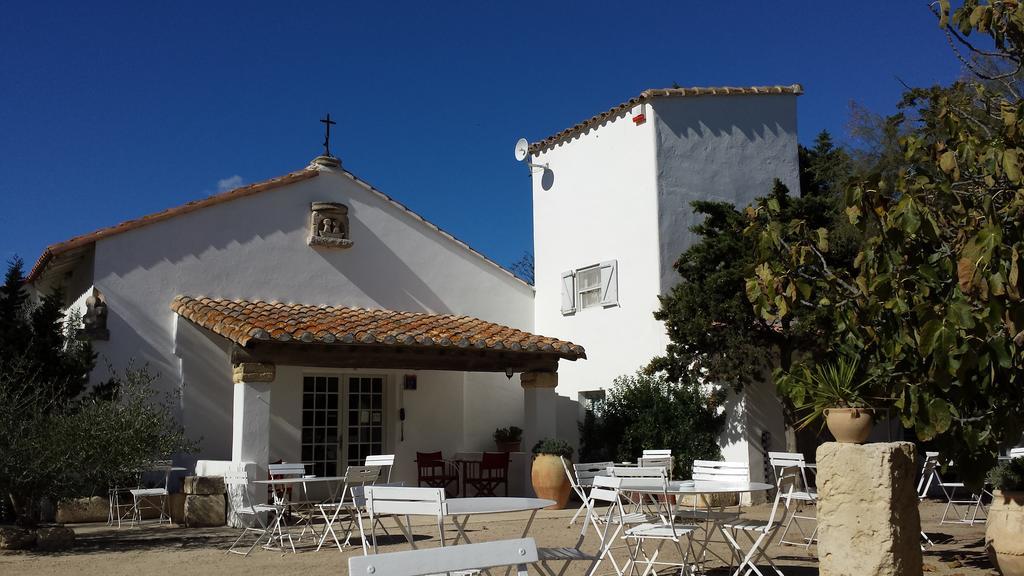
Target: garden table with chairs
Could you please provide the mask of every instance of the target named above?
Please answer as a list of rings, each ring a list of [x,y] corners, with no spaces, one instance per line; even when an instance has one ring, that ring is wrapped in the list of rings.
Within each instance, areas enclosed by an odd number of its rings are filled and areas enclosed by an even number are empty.
[[[760,482],[733,482],[694,480],[674,480],[663,484],[658,482],[644,483],[642,479],[624,479],[622,490],[655,497],[664,493],[671,497],[679,498],[684,497],[739,495],[744,493],[763,492],[775,489],[776,485]],[[700,518],[709,524],[703,528],[704,536],[696,553],[697,557],[704,557],[709,552],[710,536],[716,530],[725,535],[727,520],[736,518],[721,513],[726,506],[721,504],[716,504],[713,498],[704,498],[705,504],[704,514]],[[669,505],[675,515],[682,513],[677,502],[674,507],[670,501]],[[726,561],[723,557],[718,559]]]

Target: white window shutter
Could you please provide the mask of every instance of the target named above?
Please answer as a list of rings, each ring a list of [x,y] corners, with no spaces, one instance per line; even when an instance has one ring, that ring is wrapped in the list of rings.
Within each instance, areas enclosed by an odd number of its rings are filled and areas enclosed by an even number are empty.
[[[617,271],[617,260],[614,260],[601,263],[601,296],[600,301],[602,306],[613,306],[618,304]]]
[[[573,314],[576,310],[575,303],[575,280],[573,271],[567,271],[562,273],[561,278],[561,311],[563,315]]]

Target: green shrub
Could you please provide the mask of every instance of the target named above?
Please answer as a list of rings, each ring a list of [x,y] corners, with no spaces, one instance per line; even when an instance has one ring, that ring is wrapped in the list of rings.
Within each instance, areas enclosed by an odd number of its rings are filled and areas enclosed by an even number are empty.
[[[544,454],[560,456],[567,458],[571,458],[574,450],[570,444],[563,440],[551,438],[544,438],[537,442],[533,447],[532,451],[535,455]]]
[[[991,470],[989,472],[986,479],[994,488],[1003,491],[1019,491],[1024,490],[1024,458],[1018,457],[1006,462],[1001,463]]]
[[[641,456],[644,449],[671,449],[674,457],[674,476],[682,478],[690,477],[693,459],[720,459],[718,441],[727,416],[716,408],[724,398],[724,392],[704,392],[698,384],[671,383],[661,374],[647,374],[639,372],[635,375],[617,377],[604,399],[596,402],[593,412],[588,412],[581,426],[581,460],[586,461],[634,461]]]
[[[523,430],[516,426],[511,426],[506,428],[497,428],[493,436],[495,441],[499,443],[514,442],[521,442]]]

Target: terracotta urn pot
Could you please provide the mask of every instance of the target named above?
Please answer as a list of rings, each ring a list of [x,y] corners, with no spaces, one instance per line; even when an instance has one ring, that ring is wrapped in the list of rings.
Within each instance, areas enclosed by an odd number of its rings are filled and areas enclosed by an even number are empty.
[[[874,423],[871,412],[862,408],[825,408],[826,425],[838,443],[864,443],[870,435]]]
[[[1003,576],[1024,576],[1024,504],[1024,490],[1012,491],[995,490],[986,524],[985,544],[991,560]]]
[[[538,498],[555,500],[556,504],[546,509],[564,509],[568,502],[571,491],[571,484],[565,472],[560,456],[548,454],[538,454],[533,461],[531,475],[533,488]]]

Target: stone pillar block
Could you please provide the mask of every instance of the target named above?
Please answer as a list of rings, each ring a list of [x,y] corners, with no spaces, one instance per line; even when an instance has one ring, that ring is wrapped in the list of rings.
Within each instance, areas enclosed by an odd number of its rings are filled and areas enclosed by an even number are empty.
[[[185,495],[184,513],[185,525],[190,528],[197,527],[203,527],[224,526],[226,517],[225,496],[221,495]]]
[[[818,528],[818,552],[821,576],[922,576],[922,557],[920,545],[920,521],[915,484],[915,446],[908,442],[866,444],[862,445],[830,442],[817,448]]]
[[[107,497],[99,496],[94,496],[61,501],[58,505],[55,520],[58,524],[67,524],[101,522],[106,522],[109,515],[109,501]]]
[[[223,477],[217,476],[188,476],[184,478],[183,487],[184,494],[199,495],[225,494],[225,487]]]

